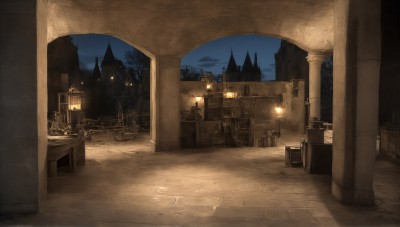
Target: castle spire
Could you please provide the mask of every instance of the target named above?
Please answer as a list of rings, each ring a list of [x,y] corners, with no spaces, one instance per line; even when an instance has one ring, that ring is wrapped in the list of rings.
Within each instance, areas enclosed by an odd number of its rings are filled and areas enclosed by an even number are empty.
[[[94,80],[100,80],[101,76],[100,68],[99,67],[98,63],[98,59],[96,56],[95,61],[95,66],[92,72],[92,76]]]
[[[226,71],[226,72],[230,73],[228,72],[237,72],[238,70],[238,69],[235,59],[233,55],[233,51],[231,47],[231,53],[230,57]]]
[[[253,76],[254,72],[254,67],[251,61],[248,50],[247,52],[244,63],[243,62],[242,73],[242,81],[252,81],[254,80]]]
[[[101,64],[102,68],[105,64],[106,65],[112,64],[115,60],[115,57],[112,50],[110,43],[109,42],[104,56]]]
[[[240,81],[240,70],[239,70],[234,57],[232,47],[231,49],[231,53],[227,68],[225,72],[226,77],[226,81],[230,82],[235,81]]]
[[[258,64],[257,59],[258,61],[257,56],[257,52],[255,52],[254,57],[254,68],[257,69],[258,68]]]

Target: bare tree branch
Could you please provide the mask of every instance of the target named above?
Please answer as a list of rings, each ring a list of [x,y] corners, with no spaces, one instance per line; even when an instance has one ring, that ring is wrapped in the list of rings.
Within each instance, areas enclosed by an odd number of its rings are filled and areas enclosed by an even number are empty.
[[[130,51],[126,51],[124,55],[124,56],[126,60],[126,64],[130,65],[134,69],[135,73],[138,77],[139,80],[142,81],[144,76],[145,76],[145,69],[150,67],[150,59],[144,54],[138,50],[134,48],[133,47]]]

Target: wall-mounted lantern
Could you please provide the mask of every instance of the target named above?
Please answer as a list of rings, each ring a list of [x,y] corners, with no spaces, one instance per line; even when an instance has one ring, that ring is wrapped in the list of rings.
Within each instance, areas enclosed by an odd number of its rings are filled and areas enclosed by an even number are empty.
[[[283,116],[283,108],[279,106],[277,106],[276,105],[275,110],[276,115],[278,118]]]
[[[207,83],[206,88],[208,92],[212,90],[212,84],[211,83]]]

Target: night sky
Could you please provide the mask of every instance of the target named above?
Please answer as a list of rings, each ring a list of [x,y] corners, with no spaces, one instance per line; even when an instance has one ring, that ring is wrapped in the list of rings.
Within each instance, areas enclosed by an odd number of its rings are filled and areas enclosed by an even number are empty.
[[[237,64],[242,65],[247,51],[249,51],[252,62],[254,59],[254,53],[257,52],[258,58],[258,63],[261,68],[263,76],[263,80],[275,80],[274,55],[279,48],[280,43],[280,39],[273,38],[265,36],[253,35],[238,35],[215,40],[204,44],[188,53],[188,54],[181,59],[181,65],[189,65],[211,72],[216,75],[222,73],[222,68],[227,66],[231,49],[232,49]],[[82,66],[88,69],[93,69],[95,61],[95,57],[99,57],[99,63],[101,63],[103,57],[108,43],[110,43],[114,54],[118,59],[125,61],[124,56],[125,51],[129,50],[133,47],[123,41],[108,35],[100,35],[91,34],[87,35],[72,35],[73,41],[78,48],[79,58]]]

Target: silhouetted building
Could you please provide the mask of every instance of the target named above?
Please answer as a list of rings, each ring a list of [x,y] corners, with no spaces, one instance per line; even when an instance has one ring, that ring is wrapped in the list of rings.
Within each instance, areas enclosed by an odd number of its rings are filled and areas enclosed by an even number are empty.
[[[98,63],[98,59],[96,56],[95,61],[95,66],[93,70],[91,75],[87,78],[85,85],[85,107],[86,117],[95,119],[99,117],[100,117],[101,109],[101,72]]]
[[[51,117],[53,112],[58,110],[58,92],[66,92],[71,86],[79,89],[82,81],[80,74],[79,63],[79,59],[77,51],[77,47],[73,44],[71,36],[65,36],[56,39],[48,44],[48,65],[47,63],[48,71],[47,75],[48,91],[48,113]]]
[[[86,109],[87,117],[92,118],[97,118],[103,116],[115,115],[120,111],[125,112],[129,110],[134,110],[138,112],[142,112],[143,100],[149,100],[149,86],[150,82],[149,77],[149,68],[142,69],[144,74],[143,79],[138,81],[135,70],[131,69],[127,70],[122,61],[116,58],[114,55],[110,44],[108,44],[100,68],[99,65],[98,58],[95,59],[96,62],[91,75],[87,80],[85,85],[86,99]]]
[[[254,62],[254,66],[253,63],[252,64],[248,51],[247,53],[242,68],[236,64],[236,63],[235,59],[233,55],[233,51],[231,49],[231,53],[227,68],[225,72],[224,73],[224,80],[227,82],[251,81],[261,81],[261,71],[257,61],[257,55],[255,52]]]
[[[279,49],[275,56],[275,63],[276,81],[289,81],[295,79],[301,79],[305,81],[305,95],[308,99],[309,91],[309,64],[306,58],[308,53],[295,45],[285,40],[281,40],[281,44]],[[333,93],[333,60],[330,56],[321,66],[321,119],[328,122],[332,122],[332,115]]]
[[[281,40],[280,48],[276,54],[275,52],[275,73],[277,81],[288,81],[294,79],[305,79],[305,93],[308,97],[308,80],[309,66],[306,58],[307,56],[307,52],[299,48],[295,45],[285,40]]]

